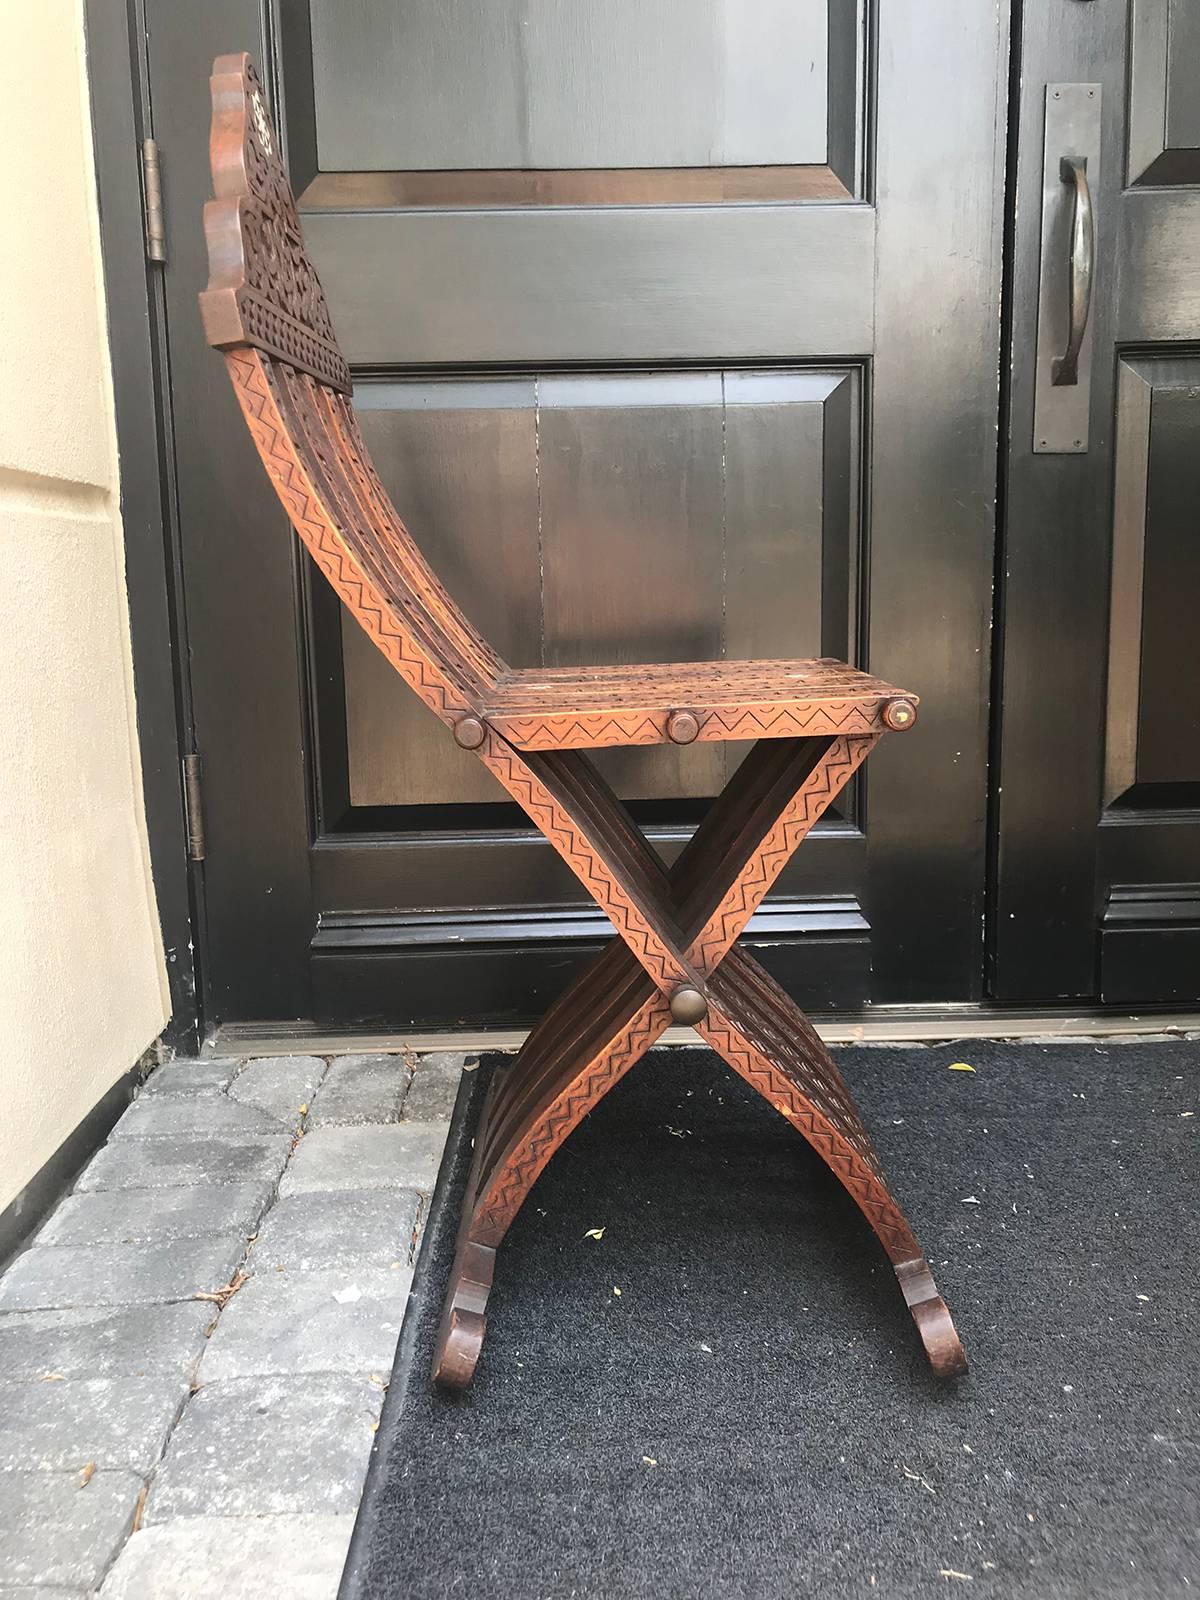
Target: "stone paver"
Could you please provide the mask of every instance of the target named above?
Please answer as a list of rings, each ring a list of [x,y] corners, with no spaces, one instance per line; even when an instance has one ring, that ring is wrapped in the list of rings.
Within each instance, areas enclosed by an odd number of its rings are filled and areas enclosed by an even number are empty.
[[[280,1132],[278,1119],[254,1105],[243,1104],[225,1095],[163,1095],[135,1100],[119,1121],[111,1136],[115,1141],[136,1138],[176,1138],[185,1137],[251,1139]]]
[[[382,1385],[365,1378],[323,1374],[301,1377],[287,1376],[236,1379],[204,1385],[190,1404],[152,1486],[145,1515],[148,1525],[175,1517],[208,1516],[243,1517],[307,1512],[352,1513],[357,1507],[383,1396]]]
[[[321,1058],[308,1056],[264,1058],[249,1062],[230,1087],[229,1094],[233,1100],[258,1109],[290,1128],[298,1126],[326,1071],[326,1064]]]
[[[404,1057],[398,1054],[346,1055],[332,1062],[311,1107],[308,1127],[340,1126],[390,1123],[398,1120],[412,1071]]]
[[[317,1372],[386,1373],[391,1366],[413,1276],[411,1267],[387,1269],[370,1268],[355,1272],[272,1272],[254,1276],[228,1303],[201,1359],[199,1382],[256,1375]]]
[[[433,1188],[447,1132],[446,1123],[411,1123],[382,1126],[350,1127],[318,1127],[303,1137],[279,1186],[280,1198],[306,1192],[382,1187],[403,1187],[429,1192]]]
[[[98,1582],[124,1541],[132,1525],[143,1485],[140,1476],[125,1472],[95,1472],[84,1485],[77,1473],[0,1471],[0,1583],[89,1587]]]
[[[77,1472],[93,1461],[99,1469],[127,1469],[147,1476],[160,1457],[168,1435],[188,1395],[190,1386],[182,1374],[169,1377],[0,1382],[0,1472],[17,1468]]]
[[[217,1094],[226,1089],[241,1065],[241,1057],[211,1057],[206,1059],[190,1059],[171,1062],[157,1068],[140,1088],[139,1097],[181,1094]]]
[[[413,1244],[441,1159],[461,1072],[476,1064],[457,1051],[422,1057],[414,1074],[405,1055],[358,1055],[327,1063],[314,1055],[179,1061],[157,1070],[31,1246],[0,1277],[0,1600],[318,1600],[335,1600],[384,1393],[411,1290]],[[190,1296],[224,1287],[242,1264],[250,1275],[223,1305]],[[140,1502],[145,1525],[130,1533]]]
[[[370,1265],[389,1267],[395,1262],[408,1263],[421,1205],[421,1196],[411,1189],[357,1190],[303,1193],[281,1200],[267,1217],[248,1258],[247,1270],[262,1273],[282,1267],[290,1270],[347,1269]]]
[[[101,1590],[101,1600],[335,1600],[354,1522],[352,1513],[338,1516],[306,1515],[258,1519],[188,1518],[139,1530],[127,1545]]]
[[[449,1121],[453,1111],[463,1070],[473,1070],[478,1058],[470,1058],[468,1065],[462,1053],[436,1051],[420,1059],[403,1105],[403,1115],[406,1120],[422,1122]]]
[[[161,1303],[192,1298],[199,1291],[214,1291],[229,1282],[245,1251],[245,1237],[237,1234],[151,1244],[68,1246],[29,1249],[16,1259],[0,1280],[0,1312]]]
[[[247,1236],[253,1233],[274,1192],[272,1184],[262,1182],[241,1184],[200,1184],[174,1189],[143,1190],[135,1189],[104,1190],[65,1197],[34,1241],[35,1246],[165,1242],[235,1231]]]
[[[0,1373],[8,1380],[43,1380],[45,1375],[105,1377],[191,1374],[204,1343],[206,1330],[214,1319],[215,1309],[210,1302],[185,1302],[173,1305],[141,1307],[110,1311],[65,1311],[0,1315]]]
[[[126,1188],[152,1188],[255,1181],[275,1182],[284,1165],[292,1142],[286,1133],[236,1142],[226,1138],[187,1137],[143,1139],[117,1138],[97,1153],[77,1183],[77,1192]]]

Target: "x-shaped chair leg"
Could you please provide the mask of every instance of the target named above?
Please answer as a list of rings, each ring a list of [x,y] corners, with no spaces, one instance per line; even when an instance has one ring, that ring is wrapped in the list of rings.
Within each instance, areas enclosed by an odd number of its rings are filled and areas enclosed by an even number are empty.
[[[799,843],[875,745],[878,736],[761,741],[752,750],[669,872],[586,756],[574,751],[520,752],[490,731],[480,756],[577,874],[621,935],[578,977],[539,1023],[514,1061],[495,1071],[482,1112],[434,1364],[437,1381],[461,1388],[471,1380],[481,1349],[497,1247],[539,1174],[580,1120],[676,1019],[693,1022],[704,1039],[805,1137],[860,1207],[889,1255],[932,1367],[946,1377],[966,1370],[965,1354],[911,1228],[886,1185],[875,1151],[841,1075],[808,1020],[785,992],[735,941]]]

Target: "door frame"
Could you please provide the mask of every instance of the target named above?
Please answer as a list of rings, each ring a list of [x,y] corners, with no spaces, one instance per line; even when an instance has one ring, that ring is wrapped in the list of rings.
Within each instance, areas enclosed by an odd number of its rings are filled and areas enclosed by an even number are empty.
[[[190,704],[177,541],[171,509],[170,448],[162,390],[166,368],[160,289],[146,254],[139,149],[149,130],[147,79],[138,44],[144,37],[139,0],[84,0],[86,79],[89,95],[118,456],[120,507],[138,740],[150,861],[170,998],[170,1017],[160,1040],[168,1050],[183,1054],[195,1052],[205,1036],[201,977],[206,951],[201,930],[200,881],[189,865],[182,759],[190,747]]]

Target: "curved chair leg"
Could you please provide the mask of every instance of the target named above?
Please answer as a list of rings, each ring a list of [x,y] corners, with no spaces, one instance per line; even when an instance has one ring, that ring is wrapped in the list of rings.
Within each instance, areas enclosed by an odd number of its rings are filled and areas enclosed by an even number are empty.
[[[831,1056],[802,1012],[756,962],[735,948],[709,986],[715,1003],[698,1030],[726,1061],[802,1134],[855,1201],[880,1240],[892,1264],[930,1365],[939,1377],[953,1377],[967,1370],[966,1355],[909,1222],[888,1188],[866,1128]]]
[[[490,1088],[480,1121],[459,1236],[434,1356],[433,1379],[448,1387],[465,1388],[473,1377],[486,1332],[486,1312],[497,1248],[544,1167],[580,1121],[655,1041],[672,1021],[668,1004],[624,945],[614,943],[543,1019],[513,1063],[500,1069]],[[601,993],[607,1002],[590,1016],[582,1034],[569,1020],[579,1015],[580,995]]]

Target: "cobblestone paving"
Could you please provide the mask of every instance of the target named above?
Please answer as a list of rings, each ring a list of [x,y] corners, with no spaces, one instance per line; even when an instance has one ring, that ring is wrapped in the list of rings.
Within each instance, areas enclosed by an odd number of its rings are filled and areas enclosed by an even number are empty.
[[[461,1074],[476,1059],[444,1052],[426,1055],[297,1056],[176,1061],[154,1072],[67,1197],[0,1279],[0,1600],[212,1600],[334,1600],[413,1276],[413,1262]]]

